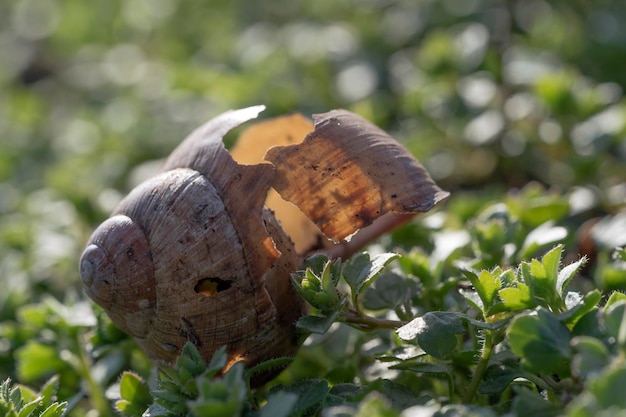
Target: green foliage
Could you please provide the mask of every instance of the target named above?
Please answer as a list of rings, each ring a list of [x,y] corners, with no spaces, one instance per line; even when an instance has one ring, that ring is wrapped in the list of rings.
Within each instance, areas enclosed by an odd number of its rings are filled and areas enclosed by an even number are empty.
[[[43,385],[40,392],[38,393],[24,386],[13,386],[10,379],[4,380],[0,386],[0,415],[7,417],[61,417],[65,411],[67,406],[66,402],[54,402],[59,383],[58,377],[53,377]]]
[[[402,274],[402,255],[361,253],[348,262],[331,261],[318,255],[309,260],[305,269],[293,277],[297,290],[313,307],[312,315],[302,318],[301,329],[330,338],[351,327],[364,336],[357,350],[363,369],[376,367],[385,376],[361,375],[357,384],[353,375],[340,382],[335,368],[324,375],[320,366],[317,378],[297,378],[298,360],[266,390],[259,390],[255,397],[248,387],[253,370],[245,373],[240,362],[222,374],[227,358],[225,349],[220,349],[206,366],[194,346],[189,342],[173,367],[160,366],[155,389],[151,389],[140,377],[132,373],[124,373],[120,381],[120,396],[115,407],[127,417],[141,416],[147,409],[150,416],[255,416],[364,415],[399,416],[404,412],[427,412],[431,415],[463,415],[494,416],[505,412],[521,416],[530,412],[551,415],[583,416],[624,407],[623,397],[614,392],[624,379],[623,356],[626,352],[626,296],[616,291],[602,304],[599,290],[593,289],[583,295],[570,288],[585,263],[585,257],[563,265],[564,245],[557,245],[540,257],[521,262],[515,268],[486,270],[458,269],[456,281],[460,289],[454,310],[419,312],[420,299],[409,298],[411,319],[399,320],[386,317],[397,301],[389,303],[377,313],[367,310],[365,294],[387,288],[377,286],[389,276],[396,287],[413,292],[412,277]],[[342,323],[348,327],[333,327],[333,323]],[[375,341],[377,349],[366,348]],[[296,379],[284,378],[291,373]]]

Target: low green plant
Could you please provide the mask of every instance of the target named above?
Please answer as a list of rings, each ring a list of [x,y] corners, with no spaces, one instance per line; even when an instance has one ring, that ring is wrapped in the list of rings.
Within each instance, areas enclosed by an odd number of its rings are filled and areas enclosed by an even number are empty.
[[[19,385],[13,385],[10,379],[4,380],[0,385],[0,414],[4,417],[61,417],[65,411],[67,406],[67,402],[58,402],[54,400],[59,386],[59,381],[58,377],[53,377],[45,383],[38,393],[25,386]]]
[[[346,262],[332,261],[320,256],[311,259],[304,270],[293,276],[297,291],[312,305],[312,314],[299,320],[298,325],[305,332],[326,335],[333,333],[334,323],[340,323],[370,334],[370,342],[386,331],[377,352],[357,352],[361,359],[369,359],[367,366],[384,366],[389,376],[368,379],[356,374],[351,381],[335,382],[332,375],[275,384],[259,397],[251,397],[248,381],[249,375],[239,363],[223,375],[217,376],[226,361],[225,349],[220,350],[206,367],[192,344],[188,344],[173,368],[160,367],[157,390],[150,390],[135,374],[125,373],[121,380],[121,398],[116,407],[129,417],[140,416],[147,407],[150,416],[247,416],[364,415],[397,416],[414,412],[423,415],[527,415],[531,414],[584,416],[626,408],[623,396],[616,391],[626,376],[626,295],[614,291],[603,303],[601,293],[595,289],[583,294],[570,289],[570,283],[587,261],[584,257],[563,266],[564,245],[557,245],[541,257],[522,262],[514,268],[485,270],[461,269],[457,283],[468,283],[458,291],[467,308],[456,311],[429,311],[422,314],[408,304],[415,286],[401,284],[412,279],[393,273],[385,274],[385,267],[402,256],[388,253],[376,255],[363,253]],[[383,315],[370,315],[365,306],[374,301],[396,307],[399,314],[390,309]]]
[[[591,232],[598,249],[582,256],[569,228],[571,216],[552,192],[540,193],[534,185],[496,203],[456,206],[409,224],[347,260],[333,260],[321,255],[311,257],[292,277],[292,284],[310,306],[309,314],[296,323],[305,341],[296,358],[277,358],[248,369],[240,362],[224,372],[227,351],[221,348],[207,365],[192,344],[187,344],[173,365],[154,368],[129,337],[117,330],[99,307],[70,297],[63,303],[51,297],[17,308],[14,319],[1,323],[2,348],[16,357],[14,381],[42,387],[40,395],[20,385],[3,384],[2,411],[18,416],[61,409],[64,417],[85,417],[96,411],[101,416],[151,417],[208,416],[282,417],[299,416],[463,416],[614,416],[626,409],[620,390],[626,378],[626,295],[614,290],[625,283],[626,250],[609,246],[622,231],[618,215],[598,224]],[[286,368],[278,377],[258,387],[249,381],[272,368]],[[533,216],[522,215],[531,209]]]

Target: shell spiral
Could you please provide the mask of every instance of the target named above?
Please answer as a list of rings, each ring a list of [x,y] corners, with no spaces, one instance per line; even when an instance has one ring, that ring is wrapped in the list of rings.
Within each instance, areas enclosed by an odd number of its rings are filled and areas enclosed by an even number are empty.
[[[128,217],[123,215],[115,215],[99,226],[93,234],[80,260],[80,272],[87,295],[102,306],[116,324],[123,330],[136,337],[145,337],[152,326],[156,302],[155,295],[156,291],[154,269],[149,242],[142,229]]]

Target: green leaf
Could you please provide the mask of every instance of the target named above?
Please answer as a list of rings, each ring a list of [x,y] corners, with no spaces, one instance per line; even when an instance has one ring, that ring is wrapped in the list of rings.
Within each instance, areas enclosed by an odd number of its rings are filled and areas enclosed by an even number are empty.
[[[310,305],[325,313],[338,309],[341,302],[342,301],[336,287],[341,275],[339,261],[334,262],[323,256],[315,256],[304,264],[313,264],[308,267],[302,272],[295,273],[291,275],[291,279],[296,290]],[[324,265],[319,263],[325,259]]]
[[[59,387],[60,382],[58,374],[53,376],[41,387],[40,394],[42,399],[42,403],[46,408],[54,403],[53,399],[57,392]]]
[[[393,260],[398,258],[399,254],[389,253],[379,254],[371,258],[368,253],[364,252],[355,256],[347,263],[343,266],[342,273],[344,278],[350,287],[352,291],[354,299],[377,278],[385,266]]]
[[[115,405],[118,410],[130,417],[140,417],[150,405],[153,401],[149,388],[139,376],[131,372],[126,371],[122,375],[120,382],[120,392],[121,400],[116,401]]]
[[[626,387],[626,365],[623,361],[607,369],[590,383],[589,392],[594,395],[598,402],[599,406],[603,409],[608,409],[612,407],[616,409],[622,409],[626,408],[626,395],[624,395],[624,387]]]
[[[463,314],[454,312],[429,312],[401,327],[396,332],[401,339],[409,341],[417,338],[417,342],[422,349],[427,353],[437,358],[446,358],[454,351],[458,343],[457,335],[465,332],[465,327],[462,320]]]
[[[486,316],[488,311],[497,300],[498,302],[497,296],[502,284],[498,275],[499,269],[491,273],[490,271],[483,270],[477,275],[471,271],[467,270],[462,271],[466,277],[470,280],[480,299],[482,304],[481,309],[484,316]]]
[[[198,398],[187,402],[188,409],[196,416],[201,417],[235,417],[240,415],[244,405],[244,400],[247,392],[246,383],[244,379],[244,370],[242,362],[238,362],[233,366],[220,378],[215,378],[206,374],[197,379],[198,389]]]
[[[322,316],[316,315],[311,315],[302,317],[296,322],[296,327],[309,333],[322,334],[326,333],[330,328],[332,324],[336,321],[340,311],[336,309],[336,311],[331,312],[327,315]]]
[[[268,396],[267,402],[260,412],[258,417],[290,417],[298,399],[298,395],[294,393],[279,391]]]
[[[523,372],[519,369],[508,364],[497,363],[489,366],[484,375],[479,390],[482,394],[500,394],[517,378],[522,376]]]
[[[363,301],[363,305],[366,309],[373,310],[389,309],[394,310],[409,300],[412,295],[417,293],[417,285],[415,281],[394,273],[383,273],[377,279],[373,286],[367,289],[364,294]]]
[[[569,343],[570,339],[569,330],[558,319],[555,315],[543,309],[539,309],[536,314],[531,314],[515,317],[512,321],[507,332],[511,350],[522,359],[522,363],[531,371],[545,375],[555,372],[566,372],[571,354]]]
[[[402,410],[412,406],[425,403],[427,401],[422,397],[418,397],[415,392],[408,387],[408,386],[389,379],[379,379],[368,384],[367,389],[371,391],[374,390],[382,394],[391,404],[395,409]]]
[[[330,389],[326,380],[318,379],[313,379],[309,380],[302,380],[288,386],[281,385],[273,387],[270,391],[270,396],[280,392],[295,394],[297,397],[297,401],[292,410],[292,415],[296,416],[305,414],[312,415],[319,409],[329,393]]]
[[[451,378],[452,374],[450,367],[442,364],[427,362],[416,360],[408,360],[394,365],[389,368],[391,369],[402,370],[406,370],[418,373],[431,375],[439,377]]]
[[[483,302],[478,293],[474,290],[470,290],[460,289],[459,292],[464,298],[472,308],[479,312],[484,314],[484,310],[485,310]]]
[[[541,305],[549,308],[556,295],[555,288],[556,274],[554,277],[554,282],[548,274],[542,262],[536,259],[532,259],[530,263],[524,262],[520,264],[520,270],[525,284],[527,284],[534,299]]]
[[[520,259],[527,259],[540,250],[553,245],[565,239],[568,233],[566,228],[559,226],[554,226],[554,222],[549,221],[539,226],[528,234],[518,255]]]
[[[34,412],[41,404],[42,397],[38,397],[33,400],[29,402],[22,405],[19,411],[18,416],[19,417],[30,417]]]
[[[54,403],[52,404],[41,413],[39,417],[59,417],[63,416],[66,410],[67,406],[67,402],[64,402],[60,403]]]
[[[206,368],[206,372],[210,372],[211,376],[218,372],[222,370],[226,364],[228,360],[227,348],[226,346],[222,346],[216,350],[211,359],[207,367]]]
[[[560,297],[562,297],[565,289],[568,284],[578,271],[587,261],[587,257],[582,257],[581,259],[566,266],[559,272],[556,285],[556,290]]]
[[[419,249],[413,249],[410,253],[406,254],[399,258],[398,262],[403,272],[408,276],[412,276],[417,277],[422,284],[427,288],[434,288],[438,283],[436,276],[431,269],[431,263],[429,257]]]
[[[356,417],[370,417],[374,416],[379,417],[399,417],[399,414],[380,394],[372,393],[365,397],[361,402],[357,411],[354,415]]]
[[[605,309],[609,308],[609,307],[618,302],[625,301],[626,301],[626,294],[617,291],[613,291],[605,304]]]
[[[571,346],[575,353],[573,357],[572,364],[573,374],[578,377],[587,378],[591,376],[596,375],[603,371],[606,366],[610,363],[610,353],[604,344],[599,340],[595,338],[587,336],[577,336],[572,339]]]
[[[606,332],[609,336],[615,339],[619,343],[624,343],[623,337],[626,337],[624,333],[626,330],[626,301],[619,301],[612,304],[604,309],[604,317]]]
[[[156,417],[171,416],[170,411],[162,406],[158,404],[154,403],[149,408],[144,414],[142,417]]]
[[[502,301],[505,308],[510,311],[517,311],[534,308],[536,304],[531,294],[530,289],[525,283],[517,282],[515,287],[509,287],[499,290],[498,293]]]
[[[575,325],[581,317],[597,308],[597,306],[602,297],[602,293],[597,289],[592,291],[585,295],[581,302],[574,306],[569,308],[570,309],[563,313],[558,317],[561,321],[569,325]]]
[[[546,277],[551,283],[556,284],[560,266],[562,256],[563,248],[563,244],[556,246],[544,255],[541,261]],[[553,286],[556,288],[556,285]]]
[[[513,401],[512,410],[517,417],[535,417],[539,416],[544,417],[556,417],[562,415],[562,405],[547,401],[543,396],[525,387],[514,387],[515,397]]]
[[[181,354],[177,357],[176,362],[176,368],[183,368],[190,374],[195,377],[201,374],[206,370],[206,366],[202,357],[194,344],[190,342],[186,342],[182,349]]]
[[[32,340],[16,351],[17,367],[17,372],[20,380],[26,383],[36,381],[40,379],[62,371],[66,366],[65,362],[59,358],[56,346],[47,345],[36,341]]]

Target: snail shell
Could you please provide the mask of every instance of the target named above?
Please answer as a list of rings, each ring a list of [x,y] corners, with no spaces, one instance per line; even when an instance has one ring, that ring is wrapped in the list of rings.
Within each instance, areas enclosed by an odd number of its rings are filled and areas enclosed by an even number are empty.
[[[290,273],[296,270],[299,260],[289,240],[276,222],[271,212],[263,207],[273,169],[270,164],[243,166],[234,162],[222,144],[222,135],[241,121],[256,116],[261,107],[223,115],[194,132],[168,160],[162,173],[135,188],[118,206],[111,217],[95,230],[80,261],[80,270],[87,295],[101,305],[118,327],[135,337],[148,356],[156,360],[172,362],[186,341],[191,341],[207,360],[221,345],[227,345],[231,359],[255,363],[260,360],[292,353],[296,346],[295,320],[303,313],[303,305],[290,284]]]
[[[240,359],[252,365],[271,358],[295,354],[299,339],[295,323],[305,312],[304,303],[290,283],[290,274],[297,270],[310,245],[311,236],[297,237],[296,229],[286,233],[272,211],[265,206],[283,198],[299,207],[298,214],[307,218],[307,228],[319,228],[313,240],[328,239],[321,247],[334,256],[346,257],[369,241],[419,212],[426,211],[447,197],[447,193],[438,188],[418,162],[394,140],[372,124],[351,113],[339,110],[315,117],[314,131],[303,137],[302,132],[310,123],[292,116],[250,128],[247,137],[275,136],[277,128],[285,138],[284,146],[272,148],[265,157],[268,161],[245,165],[237,163],[223,145],[222,138],[231,129],[257,116],[264,106],[256,106],[222,114],[196,130],[175,149],[167,160],[161,173],[132,190],[120,203],[111,216],[94,231],[80,260],[80,272],[87,295],[101,305],[117,326],[134,337],[148,356],[156,361],[173,362],[186,342],[192,342],[207,362],[219,347],[226,345],[230,358],[227,368]],[[292,229],[305,227],[300,220],[291,223],[283,216]],[[271,187],[282,197],[266,200]],[[344,238],[362,228],[348,244]],[[296,237],[297,252],[291,237]]]

